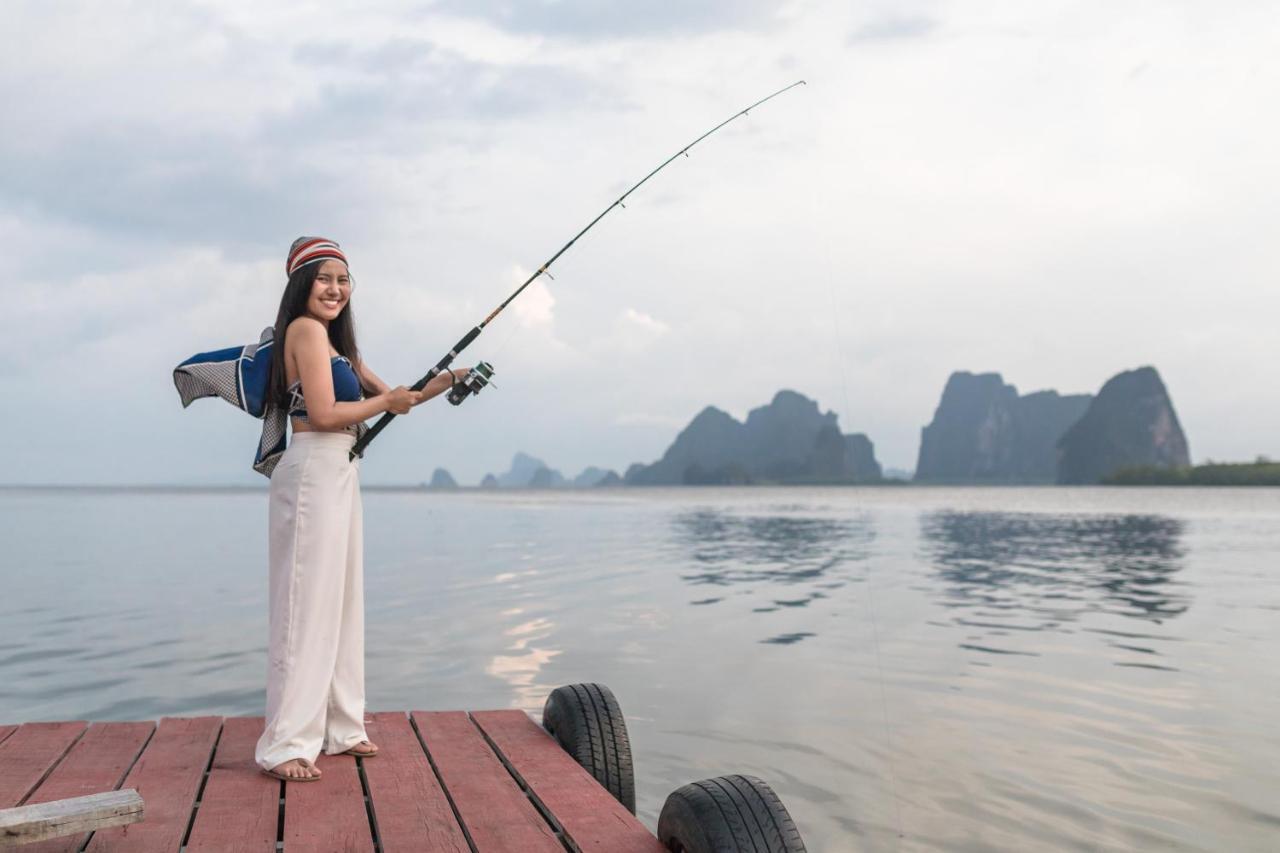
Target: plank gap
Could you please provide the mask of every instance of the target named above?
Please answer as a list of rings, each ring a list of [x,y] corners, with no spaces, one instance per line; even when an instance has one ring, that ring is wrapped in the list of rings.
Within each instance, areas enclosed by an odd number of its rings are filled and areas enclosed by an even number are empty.
[[[185,853],[195,821],[211,771],[218,745],[225,729],[226,718],[224,716],[219,725],[219,730],[211,749],[193,803],[185,831],[179,846],[179,853]]]
[[[526,797],[547,822],[556,836],[570,853],[580,853],[580,849],[571,840],[560,823],[555,817],[552,811],[544,805],[494,741],[472,715],[467,711],[467,718],[479,732],[496,756],[512,777]]]
[[[113,785],[113,790],[118,790],[143,754],[158,729],[158,721],[153,721],[153,725],[138,751],[120,776]],[[84,853],[92,840],[94,833],[89,831],[86,835],[82,844],[76,848],[76,853]],[[145,814],[145,800],[144,802],[144,816]]]
[[[83,738],[89,727],[88,721],[77,736],[73,739],[50,765],[41,776],[23,795],[13,806],[23,806],[30,797],[44,782],[80,739]]]
[[[285,815],[285,806],[286,784],[285,780],[279,780],[278,819],[277,827],[276,848],[277,851],[282,851],[284,847]]]
[[[439,769],[411,712],[408,715],[410,725],[422,748],[432,770],[450,806],[458,825],[462,831],[471,853],[479,853],[468,827],[463,819],[451,793]]]
[[[362,758],[356,755],[356,764],[370,826],[371,833],[376,853],[382,853],[383,849],[380,837],[374,806],[367,779]]]

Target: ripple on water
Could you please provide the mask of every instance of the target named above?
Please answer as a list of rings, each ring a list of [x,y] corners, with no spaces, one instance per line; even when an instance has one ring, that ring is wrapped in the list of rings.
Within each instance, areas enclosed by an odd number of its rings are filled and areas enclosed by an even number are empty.
[[[800,488],[612,495],[454,495],[431,502],[431,525],[422,525],[422,500],[369,495],[367,516],[368,690],[372,707],[538,707],[550,687],[582,679],[607,682],[624,706],[642,774],[640,812],[653,825],[665,793],[693,778],[748,771],[769,780],[800,822],[811,849],[1269,849],[1280,830],[1274,792],[1280,788],[1279,706],[1266,670],[1280,641],[1274,554],[1280,551],[1278,500],[1234,514],[1226,493],[1071,490],[804,489]],[[153,582],[168,558],[141,532],[167,511],[168,549],[200,532],[183,495],[166,495],[154,512],[118,512],[64,546],[85,590],[127,604],[79,620],[45,580],[21,578],[9,601],[35,605],[5,614],[3,705],[61,719],[152,719],[160,715],[262,714],[264,702],[265,579],[256,543],[248,560],[191,551],[192,573],[170,583]],[[182,587],[217,573],[209,604],[164,621]],[[22,502],[0,509],[25,514],[9,547],[44,553],[21,536],[42,523]],[[252,502],[253,523],[261,525],[260,496],[215,499],[231,512]],[[102,582],[105,553],[131,561]],[[84,635],[35,634],[73,626]]]
[[[36,649],[11,655],[0,659],[0,667],[13,666],[24,663],[35,661],[76,657],[87,650],[79,647],[70,647],[68,648]]]

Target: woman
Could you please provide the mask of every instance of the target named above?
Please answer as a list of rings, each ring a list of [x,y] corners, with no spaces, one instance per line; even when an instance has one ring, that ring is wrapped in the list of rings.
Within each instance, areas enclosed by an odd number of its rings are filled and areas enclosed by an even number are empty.
[[[362,516],[357,461],[348,456],[367,419],[389,411],[400,415],[451,387],[453,373],[440,374],[419,393],[402,386],[391,389],[359,357],[350,305],[352,282],[346,259],[336,242],[322,238],[300,238],[291,246],[286,266],[288,278],[275,325],[266,400],[289,413],[293,437],[269,471],[269,640],[266,724],[255,750],[255,760],[266,774],[290,781],[313,781],[323,775],[313,762],[322,748],[328,754],[376,755],[377,746],[368,740],[364,727]]]

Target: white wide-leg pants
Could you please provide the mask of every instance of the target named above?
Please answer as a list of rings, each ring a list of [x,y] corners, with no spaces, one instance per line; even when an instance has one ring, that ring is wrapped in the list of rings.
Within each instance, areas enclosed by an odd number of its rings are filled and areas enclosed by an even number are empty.
[[[348,460],[355,438],[347,432],[295,432],[270,478],[269,497],[269,636],[265,730],[256,744],[255,761],[266,770],[292,758],[314,761],[322,749],[329,754],[340,753],[368,738],[364,726],[364,631],[362,513],[357,461]]]

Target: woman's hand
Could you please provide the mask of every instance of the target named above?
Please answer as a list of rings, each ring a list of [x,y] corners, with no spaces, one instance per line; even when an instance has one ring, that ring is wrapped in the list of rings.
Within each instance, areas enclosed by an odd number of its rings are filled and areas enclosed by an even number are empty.
[[[421,392],[411,390],[402,385],[388,391],[383,395],[386,399],[386,411],[399,415],[407,414],[411,407],[422,401],[423,397]]]

